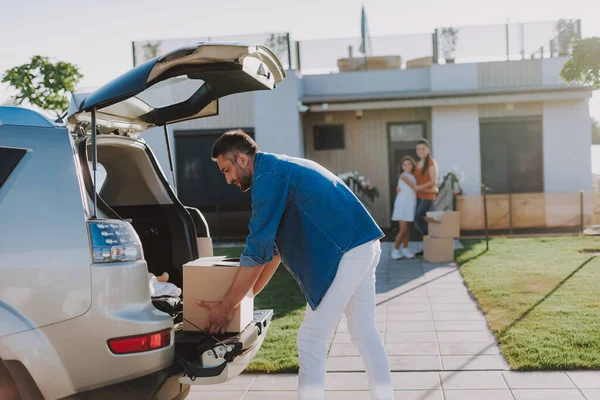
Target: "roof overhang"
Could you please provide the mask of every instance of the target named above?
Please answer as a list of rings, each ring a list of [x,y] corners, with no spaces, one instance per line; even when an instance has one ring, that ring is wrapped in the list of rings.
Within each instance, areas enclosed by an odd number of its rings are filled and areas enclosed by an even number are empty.
[[[438,92],[385,93],[337,96],[307,96],[303,98],[302,103],[310,108],[306,111],[315,112],[323,112],[357,110],[430,107],[437,106],[452,106],[503,103],[512,103],[590,99],[592,95],[592,89],[580,86],[557,86],[547,87],[499,89],[484,89],[468,91]]]

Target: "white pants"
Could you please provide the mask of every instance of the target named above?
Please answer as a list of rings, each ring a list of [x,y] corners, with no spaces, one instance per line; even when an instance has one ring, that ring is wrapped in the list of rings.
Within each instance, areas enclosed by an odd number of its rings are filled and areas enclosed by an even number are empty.
[[[326,369],[327,345],[328,339],[343,312],[347,318],[348,328],[352,341],[357,348],[364,362],[372,398],[376,400],[393,400],[393,390],[388,357],[381,337],[376,327],[375,312],[375,271],[380,259],[381,249],[379,239],[354,248],[343,256],[333,282],[318,307],[314,311],[307,305],[305,316],[298,333],[298,351],[300,368],[299,375],[299,400],[323,400]]]

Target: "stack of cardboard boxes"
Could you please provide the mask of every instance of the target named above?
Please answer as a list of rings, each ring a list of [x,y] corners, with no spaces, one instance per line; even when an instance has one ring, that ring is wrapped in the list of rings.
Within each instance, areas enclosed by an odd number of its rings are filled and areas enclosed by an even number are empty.
[[[460,213],[455,211],[435,211],[433,212],[428,212],[425,219],[428,223],[429,235],[423,238],[423,256],[426,261],[436,263],[450,262],[454,261],[454,239],[460,237]]]

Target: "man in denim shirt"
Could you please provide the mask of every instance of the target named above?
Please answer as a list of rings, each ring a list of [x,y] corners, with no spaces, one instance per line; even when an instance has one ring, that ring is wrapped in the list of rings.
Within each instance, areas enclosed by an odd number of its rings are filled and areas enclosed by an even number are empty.
[[[210,312],[210,333],[222,333],[233,316],[233,310],[252,288],[257,295],[269,281],[282,259],[284,264],[297,281],[308,302],[303,322],[298,333],[299,377],[299,399],[323,399],[326,367],[327,341],[342,313],[346,313],[349,333],[365,364],[370,389],[374,399],[394,399],[388,358],[375,321],[375,271],[381,252],[379,239],[384,235],[362,204],[341,180],[325,168],[309,160],[260,152],[257,145],[248,135],[239,130],[225,133],[215,142],[211,154],[229,184],[235,184],[243,191],[252,190],[252,213],[246,247],[241,257],[240,268],[227,294],[221,302],[201,302]]]

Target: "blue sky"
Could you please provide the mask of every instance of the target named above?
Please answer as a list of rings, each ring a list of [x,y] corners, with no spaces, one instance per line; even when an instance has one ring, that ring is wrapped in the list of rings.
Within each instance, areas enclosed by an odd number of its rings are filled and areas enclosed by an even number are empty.
[[[78,65],[84,75],[81,86],[97,86],[122,73],[132,66],[131,42],[139,40],[217,36],[271,32],[290,32],[293,40],[360,36],[360,6],[365,4],[371,36],[419,33],[431,33],[436,27],[499,24],[510,22],[548,21],[563,18],[581,18],[583,36],[600,36],[600,4],[590,0],[505,0],[485,3],[471,0],[425,0],[408,2],[396,0],[307,0],[300,2],[249,1],[245,0],[197,1],[183,0],[161,1],[154,0],[136,1],[112,0],[92,1],[55,0],[51,3],[37,0],[0,0],[0,72],[26,62],[34,54],[46,55],[56,60],[68,61]],[[600,120],[600,95],[596,94],[590,104],[592,115]],[[10,94],[5,86],[0,86],[0,103]]]

